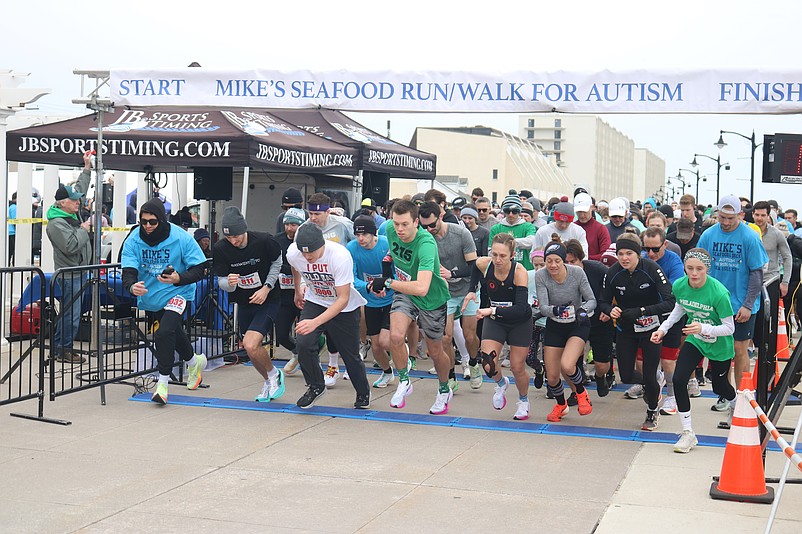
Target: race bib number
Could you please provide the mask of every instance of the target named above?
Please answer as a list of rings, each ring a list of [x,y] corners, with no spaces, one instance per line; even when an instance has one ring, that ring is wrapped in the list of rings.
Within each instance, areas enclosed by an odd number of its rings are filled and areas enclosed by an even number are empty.
[[[177,313],[182,316],[185,310],[187,301],[182,297],[177,295],[171,298],[165,306],[164,310],[168,311],[172,311]]]
[[[257,289],[263,286],[263,284],[259,275],[257,271],[253,273],[239,276],[238,287],[242,289]]]
[[[572,304],[564,307],[562,314],[557,318],[563,321],[567,322],[571,322],[575,320],[575,308]]]
[[[395,267],[395,269],[396,279],[400,281],[409,281],[411,280],[411,276],[409,274],[397,267]]]
[[[649,316],[643,316],[637,319],[634,324],[634,332],[639,333],[647,332],[653,330],[659,326],[659,317],[656,315]]]
[[[515,249],[514,258],[517,262],[521,262],[522,261],[524,257],[524,253],[523,249]]]
[[[512,306],[512,302],[506,301],[495,301],[491,300],[490,303],[492,307],[510,307]]]
[[[307,291],[312,291],[314,295],[322,299],[329,300],[335,300],[336,298],[335,280],[333,275],[329,273],[315,272],[304,272],[304,277],[307,283]]]
[[[294,281],[292,275],[280,274],[279,277],[279,281],[280,289],[294,289]]]

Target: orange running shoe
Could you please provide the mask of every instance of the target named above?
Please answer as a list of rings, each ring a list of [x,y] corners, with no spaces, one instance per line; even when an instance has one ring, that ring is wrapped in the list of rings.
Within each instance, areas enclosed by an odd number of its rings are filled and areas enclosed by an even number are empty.
[[[587,389],[580,394],[578,392],[576,396],[578,404],[578,411],[581,416],[587,415],[591,414],[593,410],[591,402],[588,395]]]
[[[560,422],[563,416],[567,415],[569,408],[567,404],[556,404],[553,409],[551,413],[547,415],[547,420],[551,422]]]

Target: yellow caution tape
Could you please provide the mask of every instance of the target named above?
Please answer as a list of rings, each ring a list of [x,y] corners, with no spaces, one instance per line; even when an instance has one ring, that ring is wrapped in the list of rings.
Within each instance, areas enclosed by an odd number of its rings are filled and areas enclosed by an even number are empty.
[[[130,231],[131,227],[102,227],[102,232],[121,232],[126,231],[124,232]]]
[[[23,219],[8,219],[8,224],[28,224],[41,223],[46,224],[48,220],[41,218],[27,218]]]

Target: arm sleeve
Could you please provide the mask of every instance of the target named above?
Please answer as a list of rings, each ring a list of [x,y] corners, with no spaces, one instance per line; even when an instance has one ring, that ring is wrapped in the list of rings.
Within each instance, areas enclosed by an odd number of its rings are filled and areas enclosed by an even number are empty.
[[[721,318],[722,325],[716,325],[702,324],[702,329],[701,334],[709,336],[725,336],[732,335],[735,330],[735,326],[733,316]]]
[[[193,266],[189,268],[184,272],[179,274],[180,282],[174,285],[181,286],[188,285],[196,282],[200,280],[204,277],[205,273],[205,262],[198,264]]]
[[[674,307],[676,300],[673,294],[671,285],[670,285],[666,276],[658,266],[651,274],[656,284],[657,289],[661,299],[659,303],[644,307],[644,313],[648,315],[661,315],[670,312]]]
[[[609,233],[605,227],[602,227],[597,233],[597,239],[599,247],[599,253],[591,255],[588,257],[593,260],[600,261],[603,254],[610,246],[611,242]]]
[[[138,273],[137,269],[130,267],[123,267],[122,272],[122,284],[124,289],[126,293],[131,294],[131,288],[138,280]]]
[[[610,282],[609,272],[604,275],[600,298],[597,302],[597,310],[607,315],[609,315],[613,307],[612,302],[613,297]]]
[[[466,262],[468,264],[464,267],[459,269],[456,268],[451,271],[452,278],[465,278],[472,274],[472,266],[476,264],[476,260],[471,260]]]
[[[778,246],[781,262],[783,269],[782,283],[788,284],[793,272],[793,259],[791,253],[790,248],[786,239],[780,236]]]
[[[588,313],[593,312],[597,307],[597,303],[596,299],[586,275],[583,270],[581,273],[580,290],[582,297],[583,303],[581,307],[585,309]]]
[[[268,273],[266,277],[265,284],[270,286],[271,288],[275,287],[283,264],[282,255],[279,253],[278,257],[274,258],[272,262]]]
[[[525,286],[521,286],[515,285],[515,301],[516,303],[509,307],[496,308],[496,316],[500,319],[513,322],[527,318],[531,312],[531,308],[528,303],[528,288]]]
[[[763,270],[762,268],[749,271],[749,277],[746,296],[744,300],[743,307],[751,310],[754,304],[755,300],[758,296],[762,288],[763,282]]]
[[[666,320],[661,323],[658,329],[664,333],[664,334],[668,332],[682,317],[685,313],[684,309],[679,303],[675,303],[674,308],[671,313]]]
[[[222,290],[229,293],[233,292],[237,289],[236,286],[232,286],[229,284],[227,275],[223,276],[218,276],[218,287]]]

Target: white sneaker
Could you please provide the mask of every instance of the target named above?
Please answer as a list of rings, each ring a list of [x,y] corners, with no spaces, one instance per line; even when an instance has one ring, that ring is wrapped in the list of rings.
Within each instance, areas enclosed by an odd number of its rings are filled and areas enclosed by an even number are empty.
[[[431,375],[437,375],[437,371],[435,367],[434,366],[428,370],[428,374]]]
[[[666,396],[663,404],[659,412],[663,415],[675,415],[678,410],[675,397],[673,396]]]
[[[284,366],[283,369],[286,374],[291,375],[295,373],[298,369],[298,358],[296,354],[293,354],[292,356]]]
[[[472,389],[479,389],[483,383],[482,372],[478,363],[475,365],[469,367],[470,375],[470,385]]]
[[[516,412],[513,418],[516,420],[528,420],[529,406],[530,406],[529,401],[518,400],[517,403]]]
[[[499,410],[503,409],[506,405],[506,391],[509,385],[509,378],[504,377],[503,384],[495,386],[492,402],[494,409]]]
[[[442,415],[448,413],[448,406],[453,396],[451,389],[447,393],[438,393],[434,403],[430,409],[430,414],[437,415]]]
[[[471,374],[470,367],[467,360],[464,360],[461,362],[463,378],[466,380],[470,380]]]
[[[339,376],[339,370],[337,367],[329,366],[328,367],[324,374],[324,382],[326,387],[329,388],[334,387]]]
[[[510,367],[510,360],[508,359],[506,359],[501,362],[501,367],[508,368]]]
[[[268,381],[265,381],[262,386],[260,393],[256,396],[254,400],[258,402],[270,402],[270,385]]]
[[[386,388],[389,384],[393,382],[394,378],[394,373],[385,373],[383,372],[380,377],[371,385],[376,388]]]
[[[371,342],[369,338],[368,338],[365,344],[360,342],[359,354],[362,361],[365,361],[369,352],[371,348]]]
[[[343,373],[343,380],[350,380],[350,377],[347,370],[346,369]]]
[[[405,407],[406,401],[406,397],[410,395],[413,391],[413,387],[411,381],[399,381],[396,391],[392,397],[390,403],[391,407],[400,409]]]
[[[695,398],[701,397],[701,393],[698,381],[696,378],[691,378],[688,382],[687,390],[690,397]]]
[[[635,399],[640,398],[644,396],[644,389],[642,384],[634,384],[628,389],[624,392],[624,397],[630,399]]]
[[[698,444],[698,440],[695,434],[692,430],[683,430],[678,440],[674,446],[673,451],[679,453],[688,453],[692,448]]]

